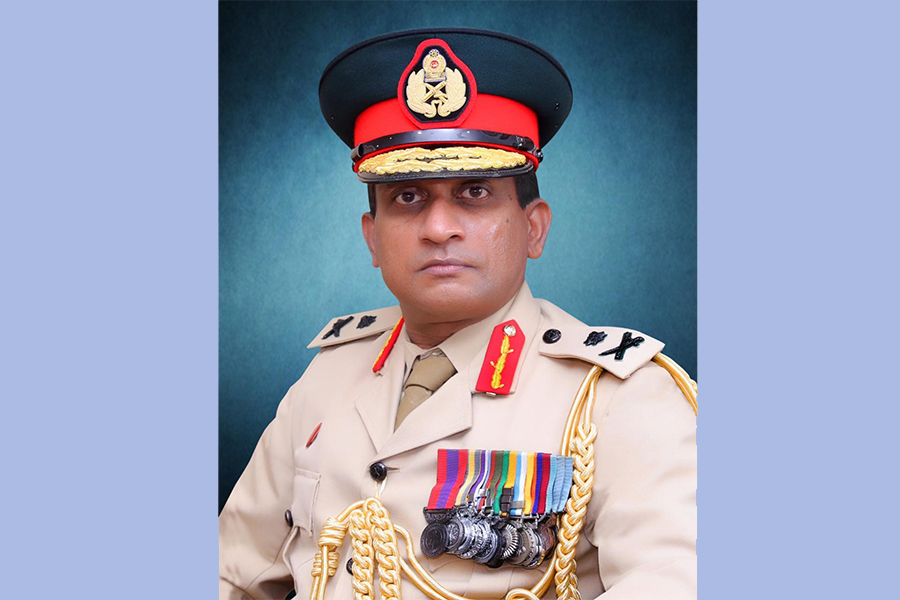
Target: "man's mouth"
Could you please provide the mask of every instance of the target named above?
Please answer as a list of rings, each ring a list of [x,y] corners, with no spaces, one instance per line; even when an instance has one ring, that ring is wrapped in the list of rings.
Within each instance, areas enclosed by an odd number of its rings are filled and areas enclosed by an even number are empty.
[[[426,273],[436,275],[452,275],[469,268],[469,265],[457,259],[435,259],[424,264],[420,271]]]

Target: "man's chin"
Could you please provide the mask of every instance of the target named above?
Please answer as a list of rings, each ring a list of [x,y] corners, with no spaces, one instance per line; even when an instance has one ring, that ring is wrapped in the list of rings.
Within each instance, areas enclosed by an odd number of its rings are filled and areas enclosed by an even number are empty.
[[[481,314],[483,302],[467,287],[442,282],[441,284],[417,289],[414,298],[401,299],[401,305],[411,308],[421,315],[438,319],[442,322],[464,321],[487,316]]]

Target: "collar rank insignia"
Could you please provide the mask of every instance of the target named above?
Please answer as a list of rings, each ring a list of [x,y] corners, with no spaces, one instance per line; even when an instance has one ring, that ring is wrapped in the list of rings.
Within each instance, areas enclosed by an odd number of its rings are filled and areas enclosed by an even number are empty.
[[[516,372],[516,367],[525,343],[525,336],[518,324],[515,320],[510,320],[495,327],[488,345],[483,364],[476,385],[476,391],[483,392],[494,395],[507,395],[511,393],[513,383]]]
[[[447,553],[495,568],[504,563],[534,569],[552,554],[557,541],[556,516],[563,512],[572,487],[573,459],[566,456],[535,452],[495,451],[455,449],[439,449],[436,481],[423,512],[428,523],[421,535],[420,545],[424,554],[432,559]]]
[[[408,108],[407,115],[418,128],[443,127],[454,127],[460,124],[470,111],[477,92],[474,77],[466,65],[457,57],[442,39],[428,39],[419,45],[412,60],[401,77],[398,87],[398,96],[401,106]]]
[[[342,316],[331,319],[328,323],[309,344],[306,348],[329,347],[381,334],[386,331],[390,330],[401,316],[399,305],[384,308]]]

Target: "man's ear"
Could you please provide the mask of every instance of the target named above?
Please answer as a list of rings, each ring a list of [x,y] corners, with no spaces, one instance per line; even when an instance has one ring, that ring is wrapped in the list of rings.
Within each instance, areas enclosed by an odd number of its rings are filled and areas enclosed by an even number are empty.
[[[376,235],[375,231],[374,216],[370,211],[362,214],[362,233],[372,258],[372,266],[376,268],[380,266],[376,258],[375,243]]]
[[[536,198],[524,208],[529,225],[528,232],[528,258],[536,259],[541,256],[551,223],[552,219],[552,212],[547,202],[541,198]]]

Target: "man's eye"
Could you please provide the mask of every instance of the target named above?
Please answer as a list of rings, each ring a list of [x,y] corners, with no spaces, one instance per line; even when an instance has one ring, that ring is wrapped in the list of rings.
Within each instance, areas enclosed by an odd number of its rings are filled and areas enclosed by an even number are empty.
[[[463,192],[463,195],[468,198],[476,199],[480,199],[488,196],[488,191],[484,188],[477,185],[467,187]]]
[[[403,191],[395,196],[395,201],[401,204],[412,204],[420,200],[422,196],[418,193],[413,191]]]

